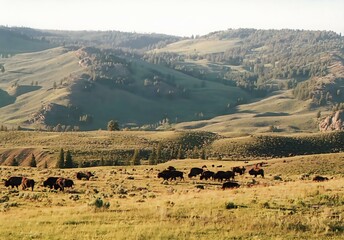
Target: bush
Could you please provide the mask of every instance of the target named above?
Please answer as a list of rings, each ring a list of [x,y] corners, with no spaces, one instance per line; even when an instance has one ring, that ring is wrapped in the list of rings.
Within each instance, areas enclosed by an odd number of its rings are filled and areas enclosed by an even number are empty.
[[[225,208],[228,209],[234,209],[238,208],[237,204],[236,206],[235,203],[231,202],[227,202],[226,204],[225,202]]]
[[[105,210],[109,209],[110,205],[110,203],[109,202],[105,202],[99,197],[97,198],[93,201],[89,203],[89,206],[94,207],[95,210]]]

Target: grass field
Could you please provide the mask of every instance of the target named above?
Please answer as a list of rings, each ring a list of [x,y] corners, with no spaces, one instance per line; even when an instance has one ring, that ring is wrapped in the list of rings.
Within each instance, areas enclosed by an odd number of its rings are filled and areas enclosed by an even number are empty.
[[[241,184],[240,188],[233,190],[221,190],[221,183],[210,180],[202,181],[197,178],[165,182],[157,178],[157,172],[171,165],[187,174],[191,167],[199,167],[206,164],[210,170],[230,170],[232,166],[251,165],[256,161],[244,162],[201,160],[176,160],[154,166],[147,165],[134,167],[101,167],[86,169],[72,169],[68,170],[1,167],[0,177],[5,179],[9,176],[20,175],[33,178],[38,182],[34,191],[6,189],[4,185],[0,185],[0,225],[0,239],[210,239],[342,239],[344,235],[343,217],[344,195],[344,182],[343,153],[336,154],[276,159],[270,159],[264,168],[266,175],[265,179],[258,177],[254,180],[248,173],[236,177],[236,181]],[[74,188],[64,192],[50,191],[40,186],[47,176],[60,176],[72,178],[76,184]],[[97,175],[88,181],[75,179],[75,173],[80,170],[91,171]],[[331,179],[325,182],[317,183],[310,180],[315,174],[324,174]],[[309,179],[300,180],[300,175],[312,172]],[[98,206],[93,205],[99,197]],[[101,200],[106,207],[101,208]],[[203,185],[204,189],[196,188]],[[217,168],[220,163],[223,167]]]

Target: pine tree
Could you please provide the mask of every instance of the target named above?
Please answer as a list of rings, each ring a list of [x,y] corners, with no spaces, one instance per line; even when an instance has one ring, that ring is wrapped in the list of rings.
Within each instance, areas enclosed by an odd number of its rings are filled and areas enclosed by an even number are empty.
[[[73,168],[74,166],[74,164],[72,158],[72,157],[71,153],[68,149],[66,153],[65,168]]]
[[[118,131],[120,130],[119,125],[117,121],[112,120],[108,122],[107,126],[107,130],[110,131]]]
[[[61,148],[58,161],[56,167],[59,168],[64,168],[64,150]]]
[[[130,162],[132,166],[133,165],[140,165],[140,154],[138,149],[135,149],[135,150]]]
[[[162,161],[162,156],[163,158],[162,153],[162,145],[163,144],[159,143],[156,151],[156,155],[155,164],[161,163]]]
[[[184,152],[181,145],[180,144],[177,154],[177,159],[184,159],[185,158],[184,153]]]
[[[200,158],[203,160],[207,159],[206,158],[206,152],[204,148],[201,149]]]
[[[19,166],[19,164],[15,156],[13,157],[15,158],[13,158],[11,166]]]
[[[35,157],[33,153],[32,154],[30,163],[30,167],[37,167],[37,165]]]
[[[105,166],[105,162],[103,157],[102,155],[100,162],[100,166]]]
[[[155,151],[154,147],[150,155],[148,160],[149,164],[150,165],[154,165],[156,162],[157,157],[156,153],[156,149]]]

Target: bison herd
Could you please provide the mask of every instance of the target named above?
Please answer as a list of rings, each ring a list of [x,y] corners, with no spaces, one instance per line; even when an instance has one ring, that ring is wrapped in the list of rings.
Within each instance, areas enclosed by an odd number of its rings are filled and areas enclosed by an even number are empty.
[[[74,182],[72,179],[60,177],[48,177],[47,179],[43,181],[43,187],[48,187],[48,188],[57,190],[64,191],[65,188],[73,188]],[[33,191],[35,184],[35,180],[24,177],[17,176],[13,176],[4,181],[5,186],[14,188],[14,187],[18,188],[21,184],[23,191],[27,188],[31,188],[32,192]],[[95,175],[90,172],[78,172],[75,177],[79,180],[84,179],[89,180],[91,176]]]
[[[190,169],[188,176],[190,179],[195,177],[200,176],[200,180],[211,180],[218,181],[222,183],[222,189],[231,188],[236,188],[240,187],[240,184],[234,181],[237,174],[242,175],[245,173],[246,169],[245,167],[234,167],[230,170],[224,171],[222,170],[215,172],[208,170],[205,164],[202,168],[194,167]],[[65,188],[71,188],[75,185],[73,180],[68,178],[58,177],[48,177],[45,181],[44,179],[42,186],[45,187],[56,190],[64,191]],[[4,185],[7,187],[17,188],[21,185],[23,190],[29,188],[33,191],[36,182],[32,179],[27,178],[25,177],[13,176],[4,181]],[[171,180],[170,181],[179,179],[184,181],[184,172],[176,170],[176,168],[170,165],[168,168],[158,173],[157,177],[161,178],[165,181]],[[264,179],[264,171],[261,167],[262,165],[257,164],[248,171],[249,175],[256,177],[260,175]],[[83,179],[88,180],[95,175],[90,172],[76,172],[76,179],[81,180]],[[320,176],[314,176],[313,181],[319,182],[328,180],[328,178]]]
[[[231,188],[236,188],[241,186],[234,181],[236,174],[244,175],[246,168],[244,167],[233,167],[232,170],[226,171],[217,171],[216,173],[207,169],[205,165],[201,168],[195,167],[191,168],[188,177],[191,178],[195,177],[200,176],[200,180],[208,180],[210,179],[221,182],[226,181],[222,185],[222,189]],[[184,181],[183,172],[176,170],[174,166],[170,166],[165,170],[159,172],[157,178],[163,178],[163,180],[175,180],[179,178]],[[249,171],[249,174],[254,176],[261,175],[264,179],[264,170],[257,165]],[[221,168],[222,166],[216,166]]]

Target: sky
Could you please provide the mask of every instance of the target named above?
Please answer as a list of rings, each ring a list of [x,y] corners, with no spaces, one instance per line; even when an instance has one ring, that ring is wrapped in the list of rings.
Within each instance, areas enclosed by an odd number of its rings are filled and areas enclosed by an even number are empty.
[[[0,0],[1,11],[0,18],[0,25],[27,27],[42,29],[75,30],[113,30],[143,33],[161,33],[181,36],[202,35],[215,31],[224,30],[231,28],[281,29],[331,30],[344,35],[344,0]]]

